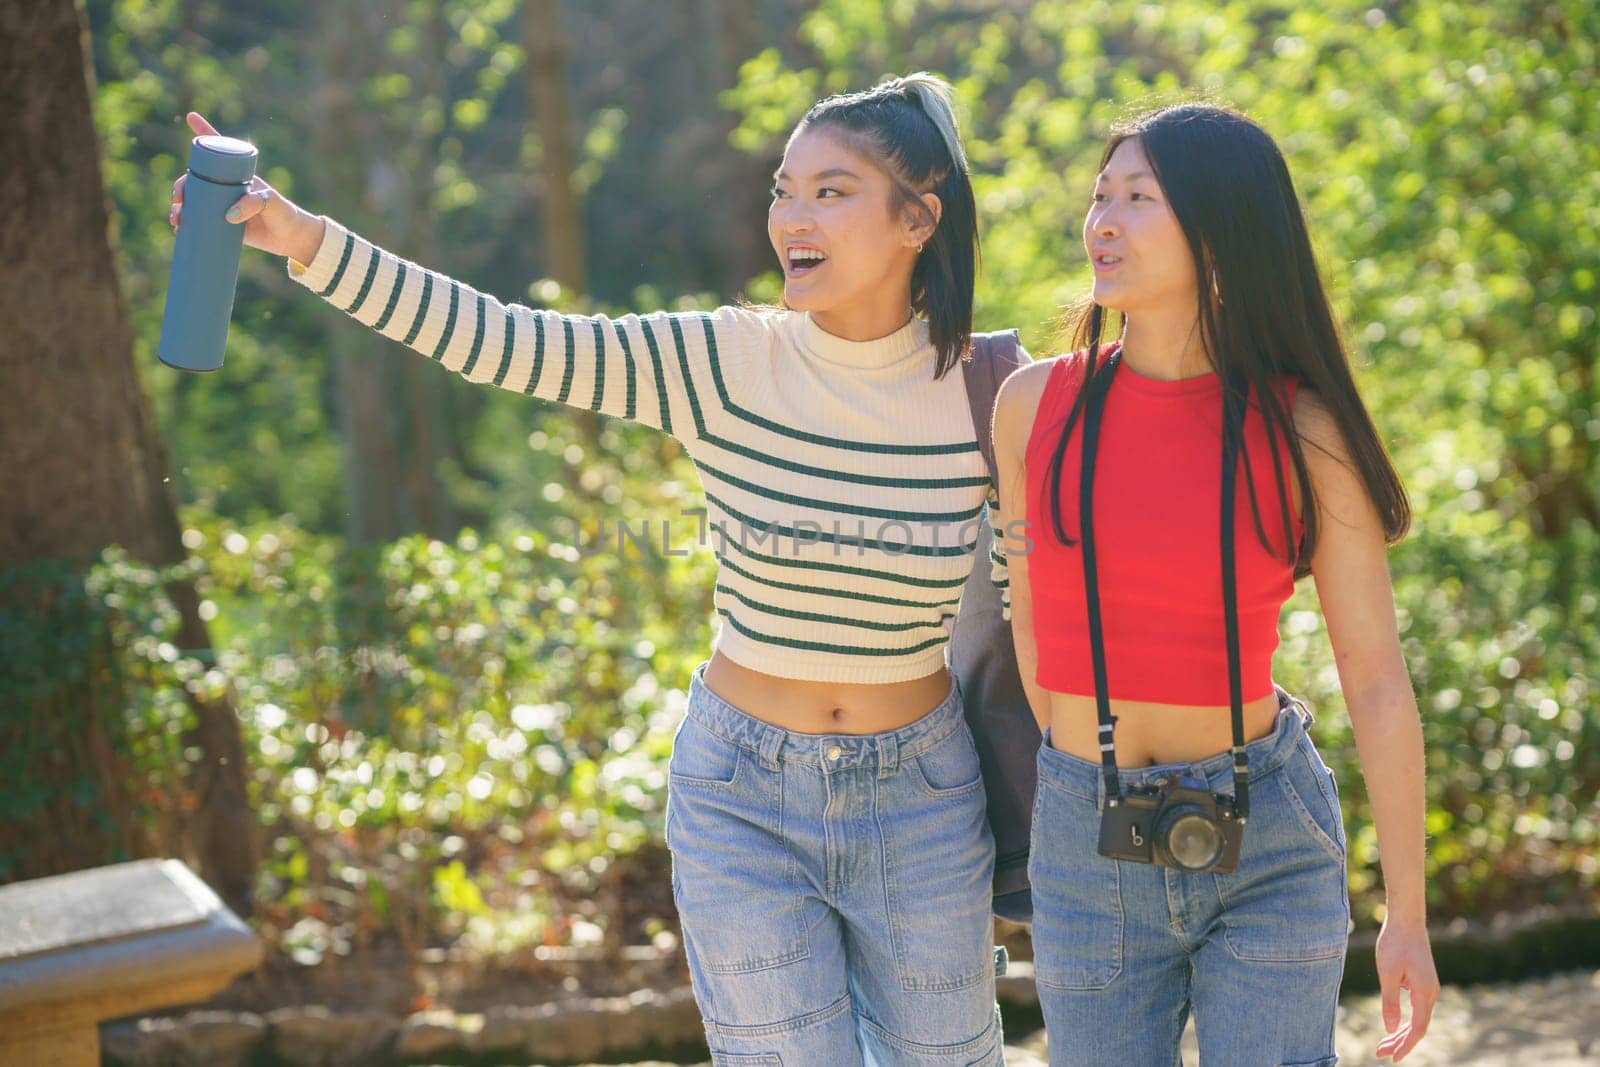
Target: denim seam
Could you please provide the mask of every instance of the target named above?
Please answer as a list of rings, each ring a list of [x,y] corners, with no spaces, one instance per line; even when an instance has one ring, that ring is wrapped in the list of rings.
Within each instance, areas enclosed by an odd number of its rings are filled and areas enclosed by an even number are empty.
[[[937,993],[958,991],[979,983],[992,975],[993,967],[992,960],[987,960],[971,974],[940,981],[930,981],[908,976],[907,950],[898,885],[894,875],[896,854],[891,835],[884,829],[879,806],[883,795],[875,789],[874,818],[879,830],[879,840],[882,846],[882,862],[885,890],[885,900],[889,907],[888,919],[897,973],[902,989],[907,992]]]
[[[1342,940],[1327,951],[1316,955],[1268,955],[1260,952],[1248,953],[1237,945],[1233,936],[1235,928],[1229,920],[1232,907],[1228,898],[1226,879],[1220,876],[1215,879],[1222,907],[1222,938],[1229,952],[1237,959],[1244,962],[1279,963],[1307,963],[1336,958],[1343,958],[1348,950],[1347,942]],[[1330,860],[1339,864],[1341,887],[1347,884],[1344,860],[1330,850],[1331,841],[1315,823],[1289,778],[1286,770],[1278,779],[1287,802],[1295,813],[1295,819],[1310,831]],[[1348,915],[1348,903],[1344,907]]]
[[[669,785],[674,782],[693,788],[701,788],[717,790],[729,790],[735,788],[739,783],[740,770],[743,764],[743,755],[742,750],[736,750],[734,773],[734,777],[725,782],[714,779],[708,779],[685,775],[670,771],[668,777]]]
[[[785,831],[787,779],[781,769],[774,772],[777,776],[777,794],[776,817],[777,840],[781,842],[785,859],[785,882],[796,894],[792,910],[792,921],[801,938],[797,959],[809,959],[812,927],[805,922],[804,911],[805,895],[799,891],[800,881],[800,865],[793,845]]]
[[[886,1044],[903,1051],[922,1056],[952,1056],[981,1051],[996,1043],[998,1020],[992,1017],[980,1035],[968,1041],[954,1045],[932,1045],[919,1043],[895,1035],[865,1013],[858,1014],[858,1022]]]
[[[1336,795],[1329,796],[1329,783],[1324,779],[1331,779],[1331,772],[1322,765],[1320,756],[1316,755],[1313,743],[1307,734],[1301,754],[1312,772],[1317,784],[1319,794],[1337,831],[1335,841],[1344,836],[1342,814]],[[1341,852],[1348,854],[1348,846],[1341,843]]]
[[[1125,911],[1121,895],[1120,880],[1121,861],[1112,860],[1115,884],[1110,896],[1115,908],[1113,968],[1101,981],[1072,984],[1050,981],[1039,976],[1036,968],[1035,979],[1037,984],[1053,989],[1069,991],[1094,991],[1106,989],[1120,977],[1124,969]]]
[[[721,964],[702,959],[701,965],[709,974],[749,974],[771,969],[799,961],[808,957],[809,953],[807,946],[803,942],[800,947],[775,956],[762,957]]]
[[[1039,784],[1046,785],[1059,792],[1099,805],[1098,786],[1086,791],[1075,779],[1051,773],[1042,767],[1037,779]]]
[[[735,1025],[719,1023],[708,1019],[703,1021],[707,1030],[718,1035],[734,1039],[767,1037],[787,1035],[810,1026],[818,1025],[850,1010],[850,997],[846,995],[833,1003],[819,1010],[775,1023],[751,1025]]]
[[[1070,991],[1093,991],[1106,989],[1120,977],[1125,965],[1124,955],[1126,932],[1126,914],[1121,892],[1121,876],[1122,860],[1105,860],[1112,865],[1113,884],[1108,895],[1114,907],[1113,942],[1113,969],[1102,978],[1095,976],[1098,980],[1071,984],[1048,980],[1039,974],[1036,962],[1035,983],[1052,989]]]
[[[1299,790],[1293,783],[1291,777],[1286,773],[1280,777],[1280,783],[1291,807],[1306,830],[1313,836],[1329,857],[1343,865],[1346,861],[1345,855],[1335,839],[1328,834],[1316,821]]]
[[[734,1053],[711,1049],[710,1053],[712,1057],[711,1067],[784,1067],[780,1055],[770,1053]]]
[[[972,761],[977,767],[977,775],[972,781],[956,787],[938,788],[929,782],[923,768],[921,757],[932,750],[927,748],[910,759],[916,769],[916,778],[923,791],[933,799],[950,799],[966,796],[982,788],[984,783],[981,765],[974,742],[968,741],[972,755]]]
[[[696,720],[695,726],[732,747],[734,760],[733,776],[728,781],[723,781],[680,774],[672,771],[669,755],[668,776],[669,783],[676,781],[691,787],[725,790],[734,788],[739,783],[741,771],[744,765],[745,753],[743,747],[720,736]],[[675,752],[681,737],[681,733],[674,738],[673,747]]]

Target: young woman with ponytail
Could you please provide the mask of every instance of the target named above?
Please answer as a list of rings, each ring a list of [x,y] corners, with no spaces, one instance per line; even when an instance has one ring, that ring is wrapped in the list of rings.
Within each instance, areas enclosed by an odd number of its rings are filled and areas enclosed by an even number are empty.
[[[1346,842],[1335,783],[1308,736],[1309,712],[1271,680],[1279,612],[1299,576],[1314,577],[1371,802],[1388,900],[1376,951],[1386,1031],[1376,1051],[1400,1061],[1424,1035],[1439,990],[1425,926],[1423,749],[1417,706],[1402,656],[1385,553],[1410,522],[1405,493],[1353,383],[1285,161],[1268,134],[1237,112],[1191,103],[1154,112],[1115,132],[1104,149],[1082,233],[1095,278],[1072,353],[1026,366],[1003,387],[994,418],[1003,521],[1026,519],[1034,549],[1010,557],[1013,635],[1046,737],[1039,754],[1032,862],[1035,968],[1053,1065],[1173,1064],[1192,1010],[1203,1062],[1245,1067],[1334,1064],[1334,1019],[1348,936]],[[1119,337],[1103,344],[1108,311],[1120,316]],[[1400,990],[1410,991],[1410,1021],[1401,1027]]]
[[[791,134],[773,189],[768,235],[785,272],[784,306],[607,319],[511,306],[377,248],[332,220],[302,211],[260,179],[236,207],[248,245],[290,257],[289,274],[342,311],[471,380],[642,422],[682,440],[701,473],[720,568],[714,604],[722,624],[709,660],[696,669],[670,764],[667,833],[687,956],[714,1063],[846,1067],[851,1064],[985,1065],[1002,1062],[990,912],[993,851],[976,754],[944,651],[990,489],[957,365],[969,348],[978,239],[972,188],[946,83],[918,73],[814,105]],[[196,133],[215,132],[197,115],[189,116]]]

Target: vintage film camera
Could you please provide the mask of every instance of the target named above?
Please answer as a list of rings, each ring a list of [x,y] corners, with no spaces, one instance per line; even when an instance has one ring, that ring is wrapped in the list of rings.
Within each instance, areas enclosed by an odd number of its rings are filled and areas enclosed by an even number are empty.
[[[1174,777],[1161,780],[1157,785],[1135,787],[1122,791],[1114,804],[1108,803],[1102,814],[1098,850],[1103,857],[1161,865],[1191,873],[1211,872],[1230,875],[1236,871],[1244,828],[1231,797],[1211,793],[1203,779]]]

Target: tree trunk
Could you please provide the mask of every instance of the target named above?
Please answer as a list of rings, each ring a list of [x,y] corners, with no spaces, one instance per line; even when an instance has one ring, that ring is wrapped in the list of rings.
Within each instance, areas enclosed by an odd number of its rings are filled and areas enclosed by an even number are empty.
[[[540,208],[548,273],[570,294],[581,295],[586,291],[586,264],[581,199],[575,180],[577,160],[567,82],[565,41],[561,31],[558,0],[526,0],[523,7],[523,37],[529,108],[542,149],[542,171],[536,195]],[[598,450],[601,430],[600,415],[577,409],[572,414],[580,443],[588,456]],[[570,464],[569,487],[575,492],[582,493],[578,480],[581,464]]]
[[[402,513],[404,472],[396,445],[396,420],[398,363],[410,354],[386,351],[393,343],[332,318],[327,326],[337,394],[336,406],[345,470],[345,533],[350,542],[361,543],[388,540],[410,531]],[[364,41],[371,30],[365,4],[340,3],[320,7],[312,132],[318,163],[313,177],[331,215],[354,209],[369,185],[365,159],[375,140],[371,121],[354,97],[369,73],[360,67]],[[377,166],[387,166],[387,160],[379,155]]]
[[[0,394],[10,399],[11,412],[0,420],[0,483],[6,493],[6,521],[0,525],[0,570],[44,560],[63,560],[79,569],[106,545],[121,544],[134,558],[156,566],[182,561],[185,554],[165,457],[132,361],[133,340],[113,252],[91,100],[86,30],[73,0],[0,0],[0,196],[0,319],[8,330],[0,352]],[[211,703],[189,696],[198,725],[185,740],[202,753],[188,769],[195,806],[190,841],[201,875],[241,914],[248,914],[255,871],[254,822],[246,790],[246,766],[235,711],[227,700]],[[82,722],[86,730],[118,718],[117,691],[91,684],[34,695],[20,721],[24,730]],[[181,582],[167,589],[181,616],[180,644],[191,653],[210,650],[193,585]],[[86,850],[73,858],[76,865],[114,858],[114,843],[99,857]],[[68,769],[93,780],[90,767]]]
[[[560,26],[558,0],[527,0],[524,6],[524,43],[529,107],[543,151],[543,170],[539,200],[549,274],[566,289],[575,294],[585,293],[585,252],[582,227],[582,204],[574,179],[577,165],[567,81],[565,45]]]

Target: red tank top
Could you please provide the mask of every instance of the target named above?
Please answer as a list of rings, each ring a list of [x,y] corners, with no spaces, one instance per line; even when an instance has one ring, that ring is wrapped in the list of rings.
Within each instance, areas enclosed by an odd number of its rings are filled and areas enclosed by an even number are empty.
[[[1110,698],[1184,705],[1227,706],[1229,697],[1220,551],[1222,382],[1215,374],[1174,381],[1147,379],[1123,364],[1105,397],[1094,479],[1095,541]],[[1079,531],[1082,418],[1075,423],[1061,465],[1061,520],[1072,545],[1064,545],[1055,537],[1046,478],[1051,457],[1082,382],[1085,359],[1082,351],[1056,360],[1040,400],[1025,456],[1029,551],[1028,576],[1038,657],[1037,684],[1050,691],[1094,695]],[[1243,701],[1252,701],[1272,693],[1271,658],[1277,646],[1279,610],[1294,588],[1265,421],[1254,403],[1247,413],[1235,508],[1236,564]],[[1253,490],[1271,550],[1261,544],[1246,488]],[[1278,450],[1287,486],[1293,474],[1287,447],[1280,439]],[[1291,411],[1298,381],[1284,379],[1281,398]],[[1291,507],[1292,538],[1297,545],[1304,526]]]

